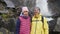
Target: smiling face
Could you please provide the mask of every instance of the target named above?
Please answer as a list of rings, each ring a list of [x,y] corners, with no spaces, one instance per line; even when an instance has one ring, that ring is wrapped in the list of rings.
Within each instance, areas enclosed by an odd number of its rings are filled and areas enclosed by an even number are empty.
[[[24,15],[28,15],[28,11],[24,11],[23,13]]]
[[[34,8],[34,14],[36,15],[40,13],[40,9],[38,8]]]
[[[28,16],[28,13],[29,11],[27,7],[22,7],[22,9],[23,15]]]

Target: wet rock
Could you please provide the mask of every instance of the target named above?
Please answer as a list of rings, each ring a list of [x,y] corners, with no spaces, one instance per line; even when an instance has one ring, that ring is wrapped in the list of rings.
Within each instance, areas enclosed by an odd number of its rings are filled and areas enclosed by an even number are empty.
[[[60,0],[48,0],[48,3],[49,11],[50,9],[54,17],[55,16],[59,16],[60,18],[59,14],[60,16]]]
[[[3,25],[2,23],[1,25],[1,21],[0,19],[1,31],[4,32],[6,34],[6,32],[7,31],[3,29],[7,29],[8,31],[8,33],[7,34],[14,34],[15,30],[16,21],[18,17],[18,12],[20,15],[20,9],[18,9],[22,6],[27,6],[32,12],[32,9],[35,5],[35,0],[0,0],[0,16],[2,16]],[[3,27],[3,28],[2,29],[2,27]]]
[[[0,34],[7,34],[8,32],[6,31],[8,30],[4,28],[0,28]]]

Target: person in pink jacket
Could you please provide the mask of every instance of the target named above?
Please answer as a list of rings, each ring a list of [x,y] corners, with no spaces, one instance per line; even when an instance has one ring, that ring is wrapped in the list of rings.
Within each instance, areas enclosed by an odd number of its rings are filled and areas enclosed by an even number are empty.
[[[17,21],[16,28],[16,34],[30,34],[30,25],[31,21],[30,23],[30,18],[28,14],[29,11],[27,7],[22,7],[22,15],[20,15]]]

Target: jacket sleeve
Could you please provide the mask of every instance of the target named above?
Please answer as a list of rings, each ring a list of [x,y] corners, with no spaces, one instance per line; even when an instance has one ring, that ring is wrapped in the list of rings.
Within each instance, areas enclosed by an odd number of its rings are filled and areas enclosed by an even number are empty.
[[[49,27],[47,21],[47,20],[44,16],[44,34],[49,34]]]
[[[20,19],[18,19],[16,25],[16,34],[19,34],[20,27],[20,23],[21,23]]]

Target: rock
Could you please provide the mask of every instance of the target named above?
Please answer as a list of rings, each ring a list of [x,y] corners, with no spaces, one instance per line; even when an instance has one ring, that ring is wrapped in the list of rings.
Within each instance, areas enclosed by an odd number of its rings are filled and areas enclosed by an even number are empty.
[[[0,28],[0,34],[7,34],[8,32],[6,31],[8,30],[4,28]]]
[[[49,11],[50,9],[54,17],[55,16],[59,16],[60,14],[60,0],[48,0],[48,5]]]
[[[60,17],[58,18],[57,19],[57,23],[56,23],[54,31],[60,32]]]
[[[3,26],[1,27],[2,29],[1,29],[2,32],[5,32],[3,34],[5,33],[6,34],[6,30],[5,29],[7,29],[8,33],[7,34],[14,34],[15,31],[16,20],[17,20],[18,14],[17,13],[19,13],[20,14],[20,12],[17,11],[20,11],[20,9],[19,9],[21,6],[27,6],[29,8],[29,10],[33,11],[32,10],[35,7],[35,0],[0,0],[0,12],[1,13],[0,16],[2,16],[2,20],[4,24],[2,24]],[[3,27],[3,28],[2,27]]]
[[[0,5],[0,10],[3,10],[5,8],[1,2]]]

